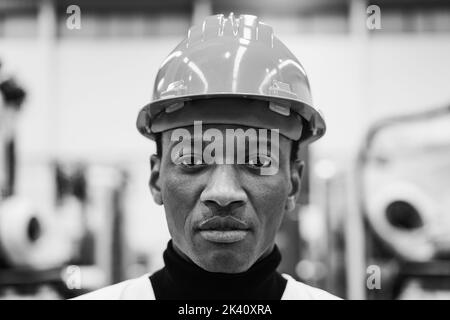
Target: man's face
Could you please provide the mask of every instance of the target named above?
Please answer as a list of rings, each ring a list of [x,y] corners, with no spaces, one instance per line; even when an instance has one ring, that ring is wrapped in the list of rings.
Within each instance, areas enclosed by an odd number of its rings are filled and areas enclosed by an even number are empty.
[[[150,185],[156,202],[164,204],[168,226],[176,250],[187,257],[203,269],[212,272],[233,273],[244,272],[259,259],[269,253],[273,248],[276,233],[280,225],[286,209],[292,209],[299,192],[300,174],[301,169],[298,163],[290,163],[291,141],[283,136],[279,136],[278,146],[279,150],[277,159],[268,159],[272,161],[278,161],[278,170],[273,175],[261,175],[260,167],[266,165],[261,161],[247,161],[244,165],[225,161],[221,164],[205,164],[199,161],[198,149],[191,148],[180,152],[173,156],[173,151],[179,141],[171,141],[173,130],[162,133],[162,158],[152,157],[152,174]],[[249,129],[241,126],[213,125],[226,137],[226,129]],[[234,154],[244,151],[234,145]],[[185,128],[193,134],[193,127]],[[245,158],[249,160],[253,155],[249,154]],[[203,126],[206,130],[212,126]],[[205,148],[204,142],[201,151]]]

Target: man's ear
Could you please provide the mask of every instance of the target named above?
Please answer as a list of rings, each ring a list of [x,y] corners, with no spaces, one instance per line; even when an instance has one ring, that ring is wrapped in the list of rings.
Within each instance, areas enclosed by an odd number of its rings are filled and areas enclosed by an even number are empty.
[[[149,183],[150,190],[156,204],[161,205],[163,204],[161,190],[159,183],[160,175],[161,160],[159,156],[153,154],[150,158],[151,173]]]
[[[301,188],[301,184],[304,168],[305,163],[301,160],[296,160],[291,163],[290,177],[291,181],[291,189],[287,199],[286,210],[290,211],[294,210],[295,206],[300,195]]]

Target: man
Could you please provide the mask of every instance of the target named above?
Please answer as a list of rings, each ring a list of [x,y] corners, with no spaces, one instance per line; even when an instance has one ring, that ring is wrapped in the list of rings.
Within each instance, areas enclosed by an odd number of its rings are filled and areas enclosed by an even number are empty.
[[[87,299],[334,299],[332,295],[296,281],[291,276],[279,274],[276,269],[282,257],[275,243],[275,236],[286,211],[294,210],[299,195],[303,163],[296,158],[298,149],[322,136],[325,131],[325,124],[321,116],[312,106],[308,80],[302,67],[294,56],[273,34],[272,29],[254,16],[243,15],[236,19],[232,14],[227,18],[222,15],[208,17],[202,25],[192,27],[187,36],[164,61],[157,75],[152,102],[141,110],[137,123],[139,131],[157,143],[157,154],[151,157],[150,190],[156,203],[164,206],[171,239],[164,254],[165,267],[154,274],[120,283],[83,296]]]

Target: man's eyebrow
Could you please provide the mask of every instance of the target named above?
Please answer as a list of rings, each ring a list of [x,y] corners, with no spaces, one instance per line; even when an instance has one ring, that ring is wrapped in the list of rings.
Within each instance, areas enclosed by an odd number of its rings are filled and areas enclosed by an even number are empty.
[[[279,146],[281,145],[269,137],[261,138],[257,136],[256,140],[245,136],[245,150],[248,151],[249,146],[251,143],[255,143],[258,149],[261,144],[267,146],[267,148],[271,148],[272,144],[275,146]],[[193,147],[196,140],[195,137],[180,137],[176,140],[169,139],[169,149],[171,149],[177,144],[183,141],[190,143],[191,147]],[[209,144],[214,142],[216,138],[209,140],[202,136],[201,142],[202,140],[202,148]],[[226,133],[222,140],[224,147],[228,146],[229,142]],[[242,141],[237,137],[233,135],[233,146],[235,147],[238,141]]]
[[[273,145],[273,147],[277,147],[278,148],[280,147],[280,143],[276,139],[272,139],[269,137],[262,138],[258,137],[256,140],[246,137],[245,142],[245,146],[244,151],[248,154],[249,150],[251,144],[255,144],[257,149],[257,152],[261,152],[262,149],[259,147],[261,146],[265,147],[266,152],[270,153]],[[234,139],[234,147],[236,147],[236,145],[237,139]]]
[[[184,137],[180,136],[178,140],[172,140],[171,138],[169,139],[168,150],[171,151],[175,146],[183,141],[183,143],[189,143],[191,147],[191,151],[194,150],[194,143],[195,139],[192,137]],[[202,150],[205,144],[205,140],[202,140]]]

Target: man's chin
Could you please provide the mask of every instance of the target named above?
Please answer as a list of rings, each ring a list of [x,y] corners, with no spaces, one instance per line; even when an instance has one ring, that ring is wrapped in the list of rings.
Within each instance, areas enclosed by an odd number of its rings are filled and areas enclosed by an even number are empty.
[[[241,273],[247,271],[251,265],[250,259],[251,255],[244,252],[236,252],[232,250],[221,248],[210,250],[207,254],[202,255],[198,262],[200,267],[205,270],[210,272],[221,273]]]

